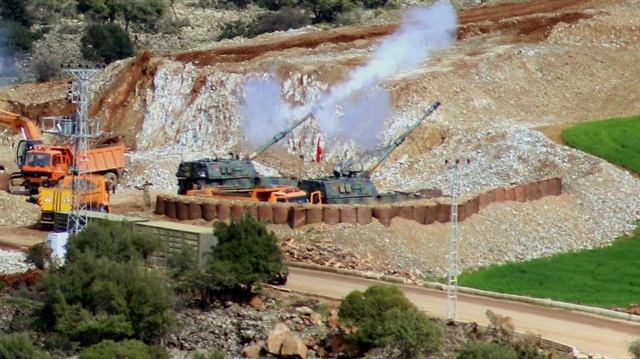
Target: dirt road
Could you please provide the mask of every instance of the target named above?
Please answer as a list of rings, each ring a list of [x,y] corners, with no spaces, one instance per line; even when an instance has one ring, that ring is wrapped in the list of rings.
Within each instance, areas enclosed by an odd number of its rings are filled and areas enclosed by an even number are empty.
[[[16,250],[25,250],[27,249],[35,244],[45,241],[47,236],[48,232],[39,230],[39,229],[20,226],[0,226],[0,248]]]
[[[629,342],[640,339],[640,324],[613,320],[576,312],[546,307],[540,307],[527,304],[459,294],[457,308],[457,320],[485,324],[489,324],[485,314],[487,308],[498,314],[512,318],[518,332],[531,333],[576,347],[580,352],[603,355],[610,358],[620,359],[629,357],[627,346]],[[384,284],[384,282],[298,268],[291,268],[289,281],[286,287],[316,294],[343,297],[353,290],[364,290],[369,286],[375,284]],[[446,317],[447,300],[446,292],[419,287],[399,285],[404,291],[409,299],[431,316]]]

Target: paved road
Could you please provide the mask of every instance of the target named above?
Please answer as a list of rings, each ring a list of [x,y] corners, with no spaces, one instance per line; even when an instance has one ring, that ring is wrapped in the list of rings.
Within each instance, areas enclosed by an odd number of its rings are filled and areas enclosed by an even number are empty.
[[[615,359],[630,358],[627,349],[627,343],[640,338],[640,324],[609,319],[581,313],[546,307],[541,307],[522,303],[468,295],[458,294],[457,320],[489,324],[484,312],[489,309],[498,314],[512,318],[517,331],[535,334],[576,347],[580,352],[603,355]],[[353,290],[364,290],[372,284],[387,283],[361,278],[299,268],[290,268],[290,277],[286,287],[307,292],[337,297],[343,297]],[[415,286],[397,285],[403,289],[409,299],[431,316],[445,317],[447,305],[446,292]]]

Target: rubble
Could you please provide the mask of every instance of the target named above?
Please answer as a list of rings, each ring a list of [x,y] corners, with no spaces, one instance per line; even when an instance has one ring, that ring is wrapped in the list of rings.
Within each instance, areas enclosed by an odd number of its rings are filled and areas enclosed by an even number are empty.
[[[37,223],[40,215],[40,210],[39,205],[27,202],[25,196],[15,195],[0,191],[0,217],[0,225],[19,225],[28,226]]]
[[[17,251],[12,251],[0,249],[0,274],[5,274],[22,273],[33,267],[25,262],[26,257],[25,253]]]

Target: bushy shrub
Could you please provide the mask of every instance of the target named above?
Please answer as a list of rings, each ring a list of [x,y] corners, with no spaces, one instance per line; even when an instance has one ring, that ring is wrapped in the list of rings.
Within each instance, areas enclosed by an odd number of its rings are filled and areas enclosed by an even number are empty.
[[[386,5],[388,5],[387,4],[389,0],[359,0],[359,2],[364,8],[369,9],[374,9],[382,7]]]
[[[237,37],[241,37],[250,38],[254,37],[252,25],[251,21],[239,19],[237,20],[230,21],[222,24],[220,32],[217,37],[217,41],[225,39],[232,39]]]
[[[93,253],[96,257],[105,258],[120,263],[147,259],[151,254],[160,248],[160,242],[157,237],[152,236],[135,231],[128,222],[104,221],[99,221],[88,224],[80,233],[70,237],[67,246],[67,252],[66,256],[67,260],[73,262],[75,257],[83,253]]]
[[[225,359],[225,357],[223,353],[216,349],[206,352],[200,351],[196,352],[193,356],[193,359]]]
[[[638,340],[636,340],[630,343],[628,347],[628,351],[632,357],[634,359],[640,359],[640,339]]]
[[[247,216],[239,220],[233,220],[228,224],[224,222],[214,222],[214,231],[219,243],[207,253],[207,261],[203,268],[198,267],[193,259],[193,254],[189,249],[171,257],[168,263],[173,268],[172,277],[178,281],[178,288],[181,293],[194,295],[201,305],[208,305],[211,301],[225,297],[232,297],[239,300],[247,299],[250,295],[253,286],[261,282],[267,282],[274,278],[274,274],[282,272],[286,267],[274,233],[267,230],[265,225],[251,217]]]
[[[78,341],[85,345],[91,345],[104,339],[121,340],[127,338],[134,338],[149,342],[162,335],[172,328],[174,322],[173,313],[173,298],[167,286],[158,279],[143,271],[137,263],[116,263],[103,258],[97,258],[89,254],[84,254],[73,263],[68,263],[60,270],[45,277],[44,285],[47,296],[42,316],[49,327],[71,340]]]
[[[517,359],[518,357],[515,351],[511,348],[492,342],[483,342],[467,341],[462,347],[456,357],[458,359]]]
[[[260,34],[277,31],[283,31],[300,28],[309,25],[311,22],[309,15],[299,9],[288,8],[284,8],[276,13],[272,12],[261,14],[255,21],[252,29],[252,33],[255,37]]]
[[[125,1],[123,4],[123,9],[122,14],[125,24],[125,29],[129,29],[130,24],[134,24],[143,31],[157,32],[159,28],[159,24],[162,18],[168,10],[168,3],[164,0],[145,0],[141,1]]]
[[[352,292],[344,299],[340,309],[340,316],[348,324],[356,325],[357,329],[354,333],[349,334],[347,338],[362,349],[367,350],[371,348],[389,346],[397,348],[404,358],[424,357],[426,354],[436,352],[440,349],[442,332],[441,328],[422,313],[411,303],[397,287],[376,285],[368,288],[364,293],[357,291]]]
[[[117,24],[98,24],[90,25],[86,28],[85,33],[81,39],[81,51],[84,59],[91,61],[103,62],[106,64],[135,55],[135,47],[133,42],[130,37],[129,33]]]
[[[304,0],[303,3],[306,7],[312,11],[314,15],[314,23],[320,23],[324,22],[329,23],[333,23],[339,13],[345,12],[355,8],[356,5],[350,0]]]
[[[277,243],[277,238],[274,232],[268,230],[265,224],[258,221],[250,216],[245,216],[240,220],[232,220],[229,224],[220,221],[214,222],[214,233],[218,241],[217,245],[211,250],[207,268],[208,274],[217,278],[217,284],[222,288],[228,289],[241,287],[249,289],[250,286],[257,283],[270,281],[275,273],[283,272],[284,265],[282,253]]]
[[[362,9],[354,9],[344,12],[340,13],[336,15],[334,23],[339,26],[345,26],[357,24],[362,22],[364,18],[364,14]]]
[[[50,258],[51,254],[51,249],[47,248],[46,243],[42,242],[34,245],[29,248],[26,257],[25,261],[30,264],[33,264],[37,269],[43,270]]]
[[[11,21],[16,23],[21,26],[27,29],[31,27],[33,23],[33,18],[31,14],[28,10],[26,1],[6,0],[0,0],[0,18],[7,21]]]
[[[285,8],[291,8],[296,6],[300,2],[297,0],[257,0],[256,5],[271,11],[278,11]]]
[[[78,234],[71,237],[68,243],[66,262],[63,267],[50,271],[44,278],[43,283],[46,299],[41,315],[43,323],[69,340],[78,341],[85,345],[95,344],[105,339],[118,340],[130,338],[151,342],[171,329],[174,322],[172,293],[166,284],[150,272],[145,272],[140,265],[143,252],[148,252],[145,237],[141,237],[124,223],[99,222],[90,224]]]
[[[24,333],[18,333],[16,334],[0,334],[0,359],[15,359],[46,359],[51,358],[50,355],[37,350],[34,347],[28,335]]]
[[[110,340],[104,340],[97,344],[83,350],[79,355],[79,359],[112,359],[116,358],[121,359],[157,359],[149,354],[149,348],[145,343],[135,340],[127,340],[119,342],[115,342]]]
[[[0,47],[4,48],[9,54],[28,53],[32,51],[34,39],[33,35],[29,29],[14,21],[4,20],[0,20]]]
[[[414,307],[399,288],[394,286],[378,285],[368,287],[365,292],[357,291],[353,291],[346,296],[341,305],[339,310],[340,318],[344,320],[349,324],[358,325],[369,320],[380,321],[386,312],[392,309],[406,310]]]
[[[29,5],[30,13],[33,17],[34,23],[41,24],[52,24],[57,23],[59,19],[64,17],[69,18],[77,17],[77,10],[75,1],[44,0],[43,0],[29,0]]]
[[[229,4],[239,9],[244,9],[250,4],[254,1],[251,0],[225,0],[224,2],[227,4]]]
[[[189,27],[191,25],[189,19],[185,17],[186,18],[181,18],[174,20],[166,18],[162,19],[158,24],[158,32],[166,34],[176,34],[180,33],[181,29],[185,27]]]

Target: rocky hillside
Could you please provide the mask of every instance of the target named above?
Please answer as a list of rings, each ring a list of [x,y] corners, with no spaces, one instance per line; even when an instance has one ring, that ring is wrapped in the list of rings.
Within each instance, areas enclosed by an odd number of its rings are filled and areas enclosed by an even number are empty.
[[[640,180],[632,175],[601,160],[553,141],[560,129],[576,122],[640,113],[640,89],[633,74],[640,73],[638,32],[640,4],[637,0],[613,1],[546,0],[511,4],[491,4],[452,12],[445,12],[426,23],[441,37],[418,38],[409,54],[422,57],[407,64],[400,52],[382,53],[383,45],[401,37],[403,12],[385,14],[364,25],[324,31],[311,27],[296,31],[263,35],[251,40],[240,39],[215,43],[197,42],[198,49],[170,53],[153,47],[136,58],[112,64],[94,80],[91,114],[102,121],[105,141],[123,140],[130,148],[127,177],[122,181],[124,190],[144,178],[151,178],[158,189],[175,190],[174,170],[182,158],[194,159],[233,151],[245,154],[320,103],[324,111],[256,159],[263,171],[270,174],[317,176],[329,174],[338,160],[364,167],[380,152],[381,146],[409,127],[434,100],[443,103],[374,173],[373,178],[380,190],[434,190],[449,195],[451,170],[444,165],[446,159],[470,159],[470,164],[461,169],[460,187],[464,194],[554,176],[563,177],[564,195],[527,204],[496,204],[461,225],[461,257],[463,268],[510,260],[531,258],[569,250],[604,245],[632,228],[640,215]],[[301,241],[324,237],[404,270],[443,274],[448,246],[448,227],[412,225],[398,221],[385,229],[376,224],[362,227],[305,229],[300,232],[277,228],[281,237],[293,237]],[[73,111],[64,102],[65,81],[5,88],[0,92],[0,106],[36,118]],[[366,89],[342,102],[337,110],[325,101],[355,84],[367,84]],[[165,40],[168,47],[189,33],[204,34],[202,27]],[[450,20],[457,24],[456,36],[448,43]],[[420,55],[422,39],[435,50]],[[323,148],[320,163],[315,163],[319,141]]]

